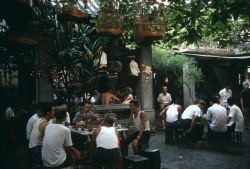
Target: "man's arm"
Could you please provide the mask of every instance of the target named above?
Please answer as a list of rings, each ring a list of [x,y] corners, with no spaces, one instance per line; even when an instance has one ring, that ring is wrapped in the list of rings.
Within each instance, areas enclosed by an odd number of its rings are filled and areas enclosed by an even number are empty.
[[[90,155],[91,157],[93,153],[96,148],[96,138],[101,130],[101,128],[97,128],[94,132],[92,136],[92,140],[89,150]]]
[[[24,112],[24,109],[21,109],[18,113],[17,115],[10,117],[10,118],[15,120],[16,119]]]
[[[159,104],[163,104],[163,102],[161,102],[161,96],[160,98],[161,94],[160,93],[157,99],[157,100]]]
[[[186,133],[191,133],[196,122],[196,119],[199,117],[196,115],[195,114],[192,120],[190,128],[187,130],[186,129]]]
[[[40,123],[39,128],[38,127],[39,132],[43,134],[47,125],[50,124],[46,121],[44,121]]]
[[[133,112],[131,112],[131,114],[128,120],[127,124],[125,128],[129,128],[130,125],[133,118]]]
[[[169,108],[169,106],[167,106],[167,107],[163,109],[159,115],[164,121],[165,119],[164,114],[166,113]]]
[[[243,104],[244,102],[243,98],[240,98],[241,107],[243,112],[245,111],[244,105]]]
[[[182,112],[182,108],[179,104],[177,107],[178,114],[179,112],[178,117],[179,122],[181,120]]]
[[[86,113],[84,113],[79,117],[76,118],[78,119],[73,120],[72,123],[75,124],[86,118]]]
[[[68,153],[72,154],[78,159],[80,159],[80,152],[71,146],[64,146],[64,149],[66,153]]]
[[[119,101],[121,100],[119,99],[115,96],[112,94],[111,93],[111,97],[116,100]]]

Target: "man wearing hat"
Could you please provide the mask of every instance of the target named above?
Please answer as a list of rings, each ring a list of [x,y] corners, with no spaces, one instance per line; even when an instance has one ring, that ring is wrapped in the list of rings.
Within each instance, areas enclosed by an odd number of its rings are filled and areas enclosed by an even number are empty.
[[[196,124],[197,119],[202,116],[202,111],[204,108],[206,104],[203,100],[201,100],[195,105],[191,105],[185,109],[181,117],[181,127],[185,129],[185,131],[188,135],[194,142],[195,140],[197,145],[199,143],[197,142],[201,139],[203,132],[204,126],[201,124]]]

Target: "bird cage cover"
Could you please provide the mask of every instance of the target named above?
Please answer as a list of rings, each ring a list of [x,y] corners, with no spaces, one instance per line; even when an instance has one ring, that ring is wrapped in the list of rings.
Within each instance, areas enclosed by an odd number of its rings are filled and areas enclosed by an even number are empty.
[[[99,12],[97,26],[98,33],[104,36],[113,36],[120,35],[122,32],[122,16],[121,12],[117,9],[109,7],[105,8],[102,8]]]
[[[134,37],[136,42],[140,42],[144,40],[146,37],[146,39],[155,40],[165,39],[165,7],[163,3],[160,3],[154,0],[148,0],[143,1],[136,1],[133,5],[133,13],[134,21],[133,25]]]

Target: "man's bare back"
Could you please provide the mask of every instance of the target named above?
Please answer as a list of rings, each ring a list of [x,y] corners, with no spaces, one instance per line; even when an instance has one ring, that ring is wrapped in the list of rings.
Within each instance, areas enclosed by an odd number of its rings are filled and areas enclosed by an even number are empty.
[[[116,100],[121,101],[119,99],[112,94],[108,92],[104,92],[106,93],[102,93],[101,96],[101,100],[103,105],[109,105],[112,98]]]

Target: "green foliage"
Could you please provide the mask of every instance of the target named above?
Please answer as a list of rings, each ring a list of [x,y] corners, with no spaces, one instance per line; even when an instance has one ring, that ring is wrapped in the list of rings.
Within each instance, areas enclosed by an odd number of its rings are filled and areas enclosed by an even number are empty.
[[[167,77],[171,79],[171,81],[173,81],[177,87],[182,87],[184,83],[185,85],[194,84],[199,87],[199,83],[203,81],[203,76],[200,68],[198,68],[197,63],[194,58],[186,57],[182,55],[174,54],[168,54],[166,50],[163,50],[158,47],[154,47],[153,50],[153,60],[152,65],[153,63],[153,69],[158,75],[159,76],[163,77]],[[183,74],[183,70],[184,66],[187,68],[184,75]]]

